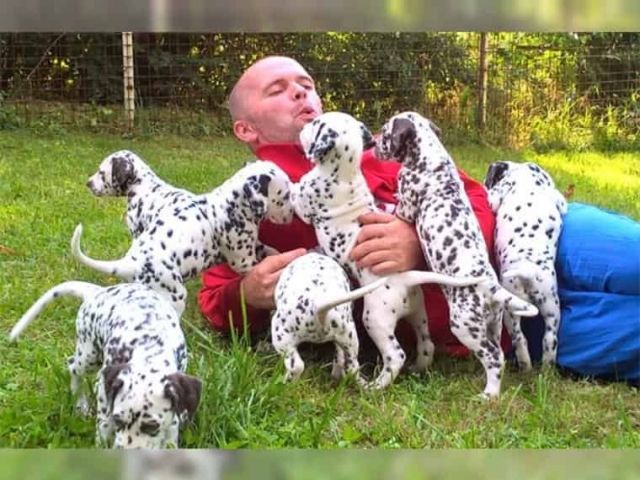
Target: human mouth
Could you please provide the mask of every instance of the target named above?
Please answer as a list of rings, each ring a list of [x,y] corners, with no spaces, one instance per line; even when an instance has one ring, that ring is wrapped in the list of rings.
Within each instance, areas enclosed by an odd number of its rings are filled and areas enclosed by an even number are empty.
[[[312,119],[316,117],[317,116],[317,112],[313,108],[309,107],[304,107],[299,111],[297,115],[299,118],[308,119]]]

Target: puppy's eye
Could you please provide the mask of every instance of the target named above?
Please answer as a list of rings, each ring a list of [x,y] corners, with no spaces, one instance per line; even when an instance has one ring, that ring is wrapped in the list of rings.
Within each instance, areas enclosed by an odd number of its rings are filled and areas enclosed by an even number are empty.
[[[140,427],[140,431],[145,434],[151,436],[156,436],[159,432],[160,426],[158,422],[154,421],[151,421],[147,422],[141,423]]]

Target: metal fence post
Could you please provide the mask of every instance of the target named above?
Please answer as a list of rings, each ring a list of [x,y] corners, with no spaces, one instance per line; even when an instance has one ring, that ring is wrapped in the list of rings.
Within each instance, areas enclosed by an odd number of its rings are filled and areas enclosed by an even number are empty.
[[[123,32],[122,34],[123,54],[122,52],[123,60],[124,97],[124,105],[127,132],[132,132],[134,127],[135,111],[134,67],[133,46],[133,37],[132,32]]]
[[[477,127],[480,131],[484,130],[486,123],[487,84],[488,80],[488,57],[487,53],[488,41],[488,34],[484,32],[480,33],[479,46],[478,88],[478,102],[477,123]]]

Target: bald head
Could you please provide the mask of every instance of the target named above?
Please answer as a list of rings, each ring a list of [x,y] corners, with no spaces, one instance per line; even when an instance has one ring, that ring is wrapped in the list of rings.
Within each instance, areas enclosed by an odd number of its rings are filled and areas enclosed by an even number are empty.
[[[290,68],[299,70],[308,76],[308,75],[302,66],[292,58],[283,56],[269,56],[255,62],[244,71],[234,86],[229,96],[228,103],[228,107],[233,121],[240,119],[246,119],[247,115],[251,113],[249,108],[246,105],[246,99],[252,91],[257,91],[260,87],[260,79],[278,70]]]
[[[270,56],[257,61],[244,72],[234,86],[229,97],[228,104],[233,123],[234,132],[237,137],[255,151],[260,145],[278,143],[298,143],[298,135],[303,126],[322,112],[321,102],[316,92],[313,80],[304,68],[292,58],[281,56]]]

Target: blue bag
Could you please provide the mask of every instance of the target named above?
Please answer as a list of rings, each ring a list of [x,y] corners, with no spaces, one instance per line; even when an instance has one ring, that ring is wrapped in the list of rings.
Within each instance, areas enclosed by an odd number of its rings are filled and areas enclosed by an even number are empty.
[[[560,328],[558,334],[558,346],[557,365],[582,375],[634,382],[640,381],[640,296],[622,295],[599,292],[577,292],[560,288],[559,294],[562,308]]]
[[[564,219],[563,228],[559,241],[556,263],[561,309],[561,320],[558,338],[559,344],[557,362],[559,366],[579,375],[629,381],[635,383],[640,382],[640,224],[626,217],[585,204],[571,203]],[[538,317],[532,319],[523,319],[522,328],[528,340],[532,360],[539,360],[541,356],[541,339],[544,329],[542,319]]]
[[[562,231],[559,239],[556,264],[559,286],[576,291],[603,292],[625,295],[640,295],[640,224],[627,217],[592,206],[578,203],[569,203],[568,211],[564,218]]]

